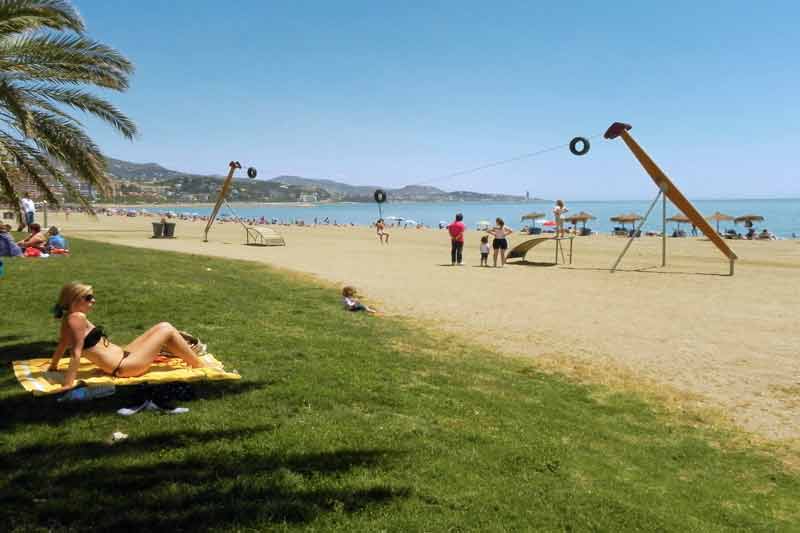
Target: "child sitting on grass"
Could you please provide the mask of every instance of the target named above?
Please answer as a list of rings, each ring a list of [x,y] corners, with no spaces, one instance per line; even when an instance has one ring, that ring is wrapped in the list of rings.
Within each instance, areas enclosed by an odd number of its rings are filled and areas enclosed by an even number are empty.
[[[351,286],[345,286],[342,291],[343,301],[346,310],[353,311],[365,311],[373,314],[377,313],[377,311],[363,304],[355,298],[356,294],[355,288]]]
[[[490,249],[488,242],[488,237],[489,236],[485,235],[481,237],[480,252],[480,265],[483,266],[488,267],[488,258]]]

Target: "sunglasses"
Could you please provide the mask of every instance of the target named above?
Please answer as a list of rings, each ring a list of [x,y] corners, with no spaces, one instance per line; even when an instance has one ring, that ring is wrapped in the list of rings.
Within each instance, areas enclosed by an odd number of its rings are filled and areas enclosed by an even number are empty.
[[[91,302],[95,301],[95,298],[93,294],[88,294],[83,297],[83,300],[87,302]]]

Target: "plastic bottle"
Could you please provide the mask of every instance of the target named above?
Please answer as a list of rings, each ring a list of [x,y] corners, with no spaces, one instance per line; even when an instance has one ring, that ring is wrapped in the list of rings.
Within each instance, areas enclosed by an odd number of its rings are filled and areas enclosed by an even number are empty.
[[[84,401],[109,396],[115,393],[115,385],[108,385],[106,386],[94,386],[96,387],[81,386],[73,389],[66,393],[58,399],[59,402],[68,401]]]

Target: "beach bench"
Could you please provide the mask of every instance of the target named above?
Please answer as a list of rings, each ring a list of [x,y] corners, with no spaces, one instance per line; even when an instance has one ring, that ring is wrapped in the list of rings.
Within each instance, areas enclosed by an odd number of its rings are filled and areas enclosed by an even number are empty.
[[[560,238],[552,237],[538,237],[521,243],[509,250],[507,255],[507,259],[520,259],[525,260],[526,254],[532,249],[542,243],[551,241],[555,242],[555,260],[554,264],[558,264],[559,251],[561,255],[562,262],[566,263],[562,241],[569,240],[569,264],[572,264],[573,246],[574,236]]]

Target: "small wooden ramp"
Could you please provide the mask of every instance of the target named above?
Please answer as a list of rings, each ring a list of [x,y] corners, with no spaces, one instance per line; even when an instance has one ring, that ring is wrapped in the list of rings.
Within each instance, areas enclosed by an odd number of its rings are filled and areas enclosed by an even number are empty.
[[[258,228],[251,226],[245,226],[246,234],[246,245],[255,246],[285,246],[286,244],[284,238],[276,231],[270,228]]]
[[[539,237],[521,243],[509,250],[507,255],[507,259],[512,259],[519,258],[524,259],[527,253],[533,248],[543,242],[549,241],[553,239],[552,237]]]

